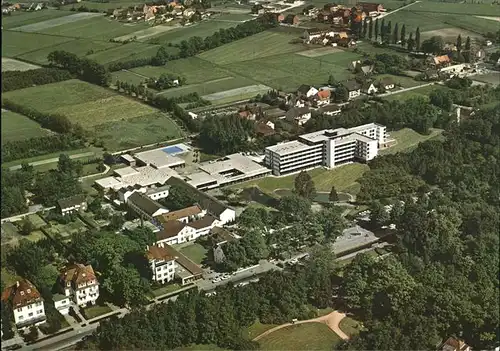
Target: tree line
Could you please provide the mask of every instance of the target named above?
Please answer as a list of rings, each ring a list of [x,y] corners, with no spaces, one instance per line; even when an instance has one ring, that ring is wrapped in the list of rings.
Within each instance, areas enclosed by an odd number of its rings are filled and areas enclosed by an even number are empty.
[[[80,58],[76,55],[69,52],[57,50],[49,53],[48,58],[50,65],[56,66],[66,70],[75,75],[80,79],[88,82],[94,84],[107,87],[109,85],[111,77],[107,69],[103,65],[99,64],[93,60],[86,58]]]
[[[381,224],[395,223],[397,243],[393,259],[378,261],[360,254],[345,269],[338,296],[346,308],[361,318],[365,328],[341,348],[350,350],[379,349],[405,350],[410,349],[433,349],[438,342],[451,335],[459,336],[475,349],[493,349],[499,344],[498,326],[500,322],[498,297],[499,251],[498,229],[500,225],[499,167],[496,161],[499,157],[500,105],[492,109],[482,111],[457,125],[451,125],[446,132],[446,141],[434,140],[422,143],[412,152],[378,157],[369,163],[370,169],[361,180],[361,189],[357,200],[369,203],[373,200],[394,204],[390,216],[375,214]]]
[[[40,68],[26,71],[7,71],[2,73],[2,92],[4,92],[31,87],[35,85],[41,85],[53,83],[68,80],[73,78],[71,74],[68,71],[55,68]]]

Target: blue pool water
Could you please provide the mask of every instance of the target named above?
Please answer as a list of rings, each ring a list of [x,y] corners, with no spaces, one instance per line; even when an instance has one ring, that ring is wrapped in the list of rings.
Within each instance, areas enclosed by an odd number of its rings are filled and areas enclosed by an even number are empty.
[[[168,146],[170,147],[163,148],[162,151],[166,152],[166,153],[171,155],[181,153],[184,151],[183,149],[177,146]]]

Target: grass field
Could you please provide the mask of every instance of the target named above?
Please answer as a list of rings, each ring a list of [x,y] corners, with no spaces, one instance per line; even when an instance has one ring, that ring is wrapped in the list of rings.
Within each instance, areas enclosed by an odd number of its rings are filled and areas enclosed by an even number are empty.
[[[455,3],[443,2],[425,1],[421,1],[423,2],[415,3],[407,9],[413,12],[424,12],[437,13],[454,14],[473,15],[496,16],[500,16],[500,7],[499,5],[479,3],[474,4],[468,3]],[[401,11],[407,11],[405,9]]]
[[[491,73],[484,75],[478,75],[471,77],[471,79],[486,83],[492,84],[494,86],[498,86],[500,83],[500,72],[491,72]]]
[[[426,82],[417,81],[410,77],[403,76],[399,76],[387,74],[380,74],[380,75],[373,76],[375,80],[379,80],[385,78],[391,78],[394,82],[397,85],[401,85],[401,87],[405,88],[418,86],[423,84]]]
[[[197,36],[204,38],[216,32],[222,28],[227,28],[235,26],[235,23],[231,22],[215,21],[204,21],[197,24],[186,27],[181,27],[149,38],[148,42],[158,43],[162,45],[169,43],[179,43],[184,40],[188,40],[190,37]]]
[[[110,49],[105,51],[98,52],[87,57],[96,61],[101,64],[107,64],[119,61],[123,61],[154,56],[157,52],[159,48],[159,45],[154,45],[137,42],[133,42],[125,44]]]
[[[384,98],[384,99],[389,100],[398,100],[403,101],[412,97],[416,97],[417,96],[421,97],[428,98],[428,96],[432,91],[437,89],[440,90],[445,90],[450,89],[445,86],[436,84],[434,85],[430,85],[396,94],[390,95]]]
[[[339,325],[340,329],[349,336],[352,337],[358,334],[359,334],[361,327],[361,323],[349,317],[344,317],[341,321]]]
[[[2,57],[2,65],[1,70],[2,72],[9,71],[26,71],[40,68],[40,66],[35,65],[14,59]]]
[[[112,2],[102,2],[86,1],[82,1],[78,3],[69,4],[61,6],[61,9],[67,10],[71,10],[73,8],[78,9],[81,5],[90,9],[95,9],[103,11],[110,9],[122,8],[126,8],[137,5],[142,5],[142,3],[140,2],[116,1],[118,2],[110,1]]]
[[[274,332],[258,340],[262,350],[270,350],[274,351],[283,350],[332,350],[335,345],[340,342],[340,338],[324,324],[320,323],[304,323],[306,324],[293,325]]]
[[[173,292],[182,288],[179,284],[173,283],[172,284],[168,284],[161,287],[157,289],[152,290],[152,294],[156,297],[167,294]]]
[[[23,140],[31,138],[38,137],[46,136],[51,134],[51,132],[42,128],[39,124],[33,121],[27,117],[10,111],[6,111],[2,110],[1,117],[1,138],[2,144],[5,142]]]
[[[297,39],[297,36],[285,33],[281,33],[269,31],[265,31],[255,35],[242,39],[233,42],[208,51],[197,56],[203,59],[221,65],[228,64],[240,61],[247,61],[275,55],[290,53],[306,49],[302,44],[290,44],[290,40]]]
[[[87,320],[97,317],[104,314],[112,311],[110,307],[106,305],[101,305],[103,306],[97,305],[93,305],[95,306],[88,307],[81,309],[82,313]]]
[[[156,111],[155,113],[134,118],[101,124],[95,127],[95,134],[99,139],[103,141],[105,147],[110,150],[116,151],[122,149],[126,149],[182,137],[184,133],[174,121],[166,115]]]
[[[257,320],[249,327],[245,330],[246,332],[246,336],[251,340],[258,336],[259,335],[272,328],[278,326],[274,324],[263,324],[259,321]]]
[[[14,12],[9,16],[2,16],[2,25],[4,29],[8,29],[31,24],[74,14],[74,12],[59,10],[52,10],[46,9],[41,11],[27,12],[22,12],[20,11]]]
[[[108,122],[149,115],[157,112],[153,108],[129,98],[119,95],[111,90],[102,88],[79,80],[70,80],[67,81],[13,91],[4,94],[3,97],[40,111],[54,113],[59,113],[68,117],[72,122],[79,123],[85,128],[91,127]]]
[[[354,163],[345,165],[329,170],[322,168],[318,168],[308,171],[314,182],[317,191],[322,191],[329,192],[334,185],[338,191],[343,191],[353,186],[360,177],[369,169],[367,165]],[[274,192],[277,189],[293,189],[295,177],[299,174],[293,174],[293,175],[282,177],[267,177],[242,183],[232,186],[234,188],[246,188],[254,186],[258,186],[261,190],[270,194]]]
[[[26,53],[18,56],[20,58],[25,60],[42,64],[47,64],[48,60],[47,58],[48,54],[56,50],[60,50],[70,52],[80,57],[96,53],[116,47],[121,47],[121,44],[102,41],[94,41],[87,39],[75,39],[53,46],[47,47],[32,51]]]
[[[201,264],[206,257],[208,252],[208,250],[200,244],[198,243],[194,243],[189,245],[185,246],[180,249],[180,252],[197,264]]]
[[[2,30],[2,56],[13,57],[24,54],[28,52],[57,45],[66,42],[71,41],[71,38],[65,37],[61,37],[32,33],[27,33]]]
[[[398,142],[394,146],[381,150],[379,153],[383,155],[388,154],[393,154],[399,152],[408,152],[415,148],[420,143],[438,136],[444,131],[440,129],[431,129],[431,133],[428,135],[423,135],[418,133],[413,130],[408,128],[405,128],[398,131],[390,132],[390,136]]]

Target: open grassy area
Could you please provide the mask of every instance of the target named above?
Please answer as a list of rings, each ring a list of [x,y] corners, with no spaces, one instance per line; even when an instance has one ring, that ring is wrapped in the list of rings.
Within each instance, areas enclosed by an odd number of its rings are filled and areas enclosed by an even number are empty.
[[[425,83],[426,82],[417,81],[410,77],[404,76],[399,76],[388,74],[381,74],[379,75],[374,76],[374,80],[379,80],[385,78],[391,78],[397,86],[399,85],[404,88],[413,87],[421,85]]]
[[[110,307],[106,305],[96,305],[84,308],[81,309],[82,313],[87,320],[100,316],[104,314],[112,311]]]
[[[53,36],[34,33],[27,33],[2,30],[2,56],[13,57],[35,50],[60,44],[71,40],[73,39],[67,37]]]
[[[339,325],[340,329],[345,333],[351,337],[355,336],[355,335],[359,334],[361,327],[361,323],[349,317],[344,317],[341,321]]]
[[[2,25],[4,29],[8,29],[22,26],[52,19],[66,16],[74,14],[74,12],[60,10],[56,10],[44,9],[45,10],[32,12],[18,11],[14,12],[9,16],[2,16]]]
[[[304,324],[294,325],[276,331],[259,340],[260,345],[262,350],[271,350],[275,351],[280,350],[332,350],[334,346],[340,342],[340,338],[324,324],[320,323],[306,323]]]
[[[260,335],[266,331],[273,328],[277,326],[278,325],[272,324],[263,324],[258,320],[257,320],[245,330],[246,335],[245,336],[249,339],[251,340]]]
[[[211,35],[216,32],[220,29],[225,28],[234,27],[235,23],[231,22],[215,21],[205,21],[192,25],[178,28],[161,34],[157,36],[150,37],[148,42],[161,44],[161,45],[169,43],[179,43],[184,40],[188,40],[190,38],[194,36],[198,36],[204,38]]]
[[[329,192],[334,185],[338,191],[344,191],[353,185],[369,168],[368,166],[363,164],[354,163],[345,165],[332,169],[317,168],[309,171],[308,172],[315,184],[317,191],[322,191]],[[277,189],[293,189],[295,177],[299,174],[293,174],[293,175],[282,177],[267,177],[242,183],[232,186],[235,188],[246,188],[254,186],[258,186],[263,191],[270,194],[274,192]]]
[[[158,112],[143,116],[101,124],[95,127],[95,134],[103,143],[104,147],[112,151],[140,146],[165,141],[181,137],[185,134],[174,121],[164,113]]]
[[[10,111],[2,111],[1,116],[1,143],[5,142],[23,140],[36,137],[43,137],[51,134],[51,132],[42,128],[39,124],[33,121],[27,117]]]
[[[156,297],[170,293],[171,293],[178,290],[182,288],[179,284],[173,283],[171,284],[167,284],[159,288],[152,290],[154,297]]]
[[[75,40],[68,41],[58,45],[47,47],[32,51],[26,53],[18,56],[20,58],[25,60],[42,64],[47,64],[48,62],[47,55],[53,51],[60,50],[70,52],[80,57],[86,56],[116,47],[122,46],[121,44],[102,41],[95,41],[87,39],[73,39]]]
[[[386,149],[381,150],[380,154],[384,155],[387,154],[391,154],[399,152],[408,152],[415,148],[420,143],[438,136],[444,131],[440,129],[431,129],[431,133],[428,135],[424,135],[420,134],[409,128],[405,128],[398,131],[390,132],[390,136],[396,140],[396,144]]]
[[[180,249],[180,252],[186,256],[194,262],[199,265],[203,262],[207,255],[208,251],[205,247],[198,243],[195,243],[185,246]]]
[[[70,80],[66,81],[13,91],[3,94],[3,98],[11,100],[17,103],[21,103],[25,106],[44,112],[59,113],[66,116],[74,123],[78,123],[85,128],[90,128],[106,122],[119,121],[124,119],[149,115],[156,112],[154,108],[120,95],[110,90],[78,80]]]
[[[437,89],[441,90],[445,90],[450,89],[445,86],[436,84],[434,85],[429,85],[419,88],[387,96],[383,99],[390,100],[401,100],[401,101],[414,97],[418,96],[421,97],[428,98],[428,96],[432,91]]]
[[[80,1],[82,2],[69,4],[60,7],[65,10],[70,10],[73,8],[78,9],[81,5],[90,9],[95,9],[103,11],[110,9],[122,8],[126,8],[137,5],[142,5],[142,3],[138,1],[137,2],[127,1],[98,2],[92,1]]]
[[[414,12],[424,12],[452,14],[474,15],[495,16],[500,16],[500,6],[496,4],[486,3],[473,3],[467,2],[455,3],[445,2],[423,1],[422,2],[416,3],[409,7],[408,10]],[[401,11],[407,11],[405,9]]]
[[[94,60],[101,64],[108,64],[113,62],[122,61],[127,61],[129,60],[154,56],[157,52],[160,46],[154,45],[144,43],[136,42],[132,42],[109,49],[105,51],[101,51],[94,54],[88,56],[89,58]]]
[[[297,39],[297,35],[269,31],[265,31],[249,37],[235,41],[198,55],[202,59],[221,65],[227,64],[240,61],[247,61],[270,56],[295,52],[305,50],[304,44],[290,44],[291,40]]]
[[[1,279],[5,285],[5,287],[11,286],[12,285],[16,283],[16,281],[22,278],[18,276],[14,273],[9,270],[5,267],[2,267],[1,270]]]
[[[102,155],[102,149],[94,147],[87,147],[89,148],[80,149],[65,151],[61,151],[49,154],[22,159],[12,161],[8,162],[2,163],[2,167],[9,167],[26,163],[30,163],[50,159],[55,159],[54,162],[57,162],[57,160],[61,154],[65,154],[69,156],[73,155],[82,154],[93,153],[96,157]]]

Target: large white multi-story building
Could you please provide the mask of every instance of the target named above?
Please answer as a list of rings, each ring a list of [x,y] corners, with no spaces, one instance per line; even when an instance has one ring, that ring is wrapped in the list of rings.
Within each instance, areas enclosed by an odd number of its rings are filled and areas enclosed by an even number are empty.
[[[379,147],[385,144],[387,139],[386,127],[375,123],[372,123],[348,129],[343,128],[324,130],[299,136],[298,140],[288,142],[265,148],[265,157],[264,161],[267,166],[271,168],[274,175],[281,175],[319,166],[330,168],[346,163],[357,160],[365,162],[370,160],[377,156]]]
[[[71,296],[73,301],[79,306],[86,306],[88,303],[95,304],[99,296],[99,285],[93,269],[91,265],[75,264],[65,269],[61,274],[59,278],[65,296]]]
[[[23,328],[33,324],[37,325],[45,322],[46,319],[43,299],[38,291],[31,282],[25,279],[17,281],[17,283],[7,288],[2,294],[1,299],[3,303],[9,303],[12,308],[15,323],[18,328]]]
[[[160,247],[155,245],[153,246],[148,246],[147,249],[146,256],[149,262],[152,272],[152,279],[160,284],[164,284],[174,280],[176,269],[176,257],[172,255],[165,247]]]

